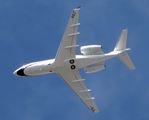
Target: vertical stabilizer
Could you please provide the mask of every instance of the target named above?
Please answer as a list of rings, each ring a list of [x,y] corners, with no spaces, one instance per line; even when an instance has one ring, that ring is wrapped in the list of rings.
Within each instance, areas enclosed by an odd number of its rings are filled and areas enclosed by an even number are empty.
[[[114,49],[114,51],[119,51],[119,54],[117,55],[120,60],[130,69],[132,70],[135,69],[135,68],[127,52],[127,50],[130,50],[126,48],[127,39],[127,35],[128,31],[126,28],[125,30],[123,30],[116,45]]]
[[[114,51],[117,51],[126,49],[127,37],[128,30],[126,29],[124,30],[123,30],[116,45]]]

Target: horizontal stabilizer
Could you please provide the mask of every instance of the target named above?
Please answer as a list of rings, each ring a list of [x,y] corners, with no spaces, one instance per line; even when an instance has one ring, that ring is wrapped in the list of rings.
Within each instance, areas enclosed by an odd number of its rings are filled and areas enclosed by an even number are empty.
[[[127,51],[126,51],[122,52],[122,53],[118,55],[119,59],[130,69],[132,70],[135,69],[135,68],[128,54],[127,55]]]

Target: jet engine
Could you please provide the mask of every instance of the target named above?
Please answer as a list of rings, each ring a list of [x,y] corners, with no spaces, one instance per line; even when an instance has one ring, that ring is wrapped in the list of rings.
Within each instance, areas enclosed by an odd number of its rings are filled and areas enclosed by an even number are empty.
[[[102,47],[101,45],[89,45],[85,46],[81,46],[81,48],[80,49],[82,54],[85,55],[96,55],[103,54]]]
[[[99,71],[106,68],[105,64],[104,66],[104,61],[103,63],[99,63],[91,65],[85,67],[84,69],[86,73],[90,73],[94,72]]]

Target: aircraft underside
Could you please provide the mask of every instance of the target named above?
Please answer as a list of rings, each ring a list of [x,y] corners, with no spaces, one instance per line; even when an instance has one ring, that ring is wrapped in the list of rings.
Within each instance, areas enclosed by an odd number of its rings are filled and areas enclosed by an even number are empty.
[[[127,34],[128,30],[123,30],[115,47],[113,51],[110,52],[105,54],[102,50],[102,49],[101,45],[91,45],[83,46],[80,48],[81,52],[83,55],[76,55],[76,48],[78,45],[76,44],[77,36],[77,35],[81,33],[78,32],[78,26],[81,24],[78,22],[80,7],[74,9],[73,10],[70,16],[68,23],[58,50],[55,59],[52,59],[41,61],[30,63],[22,66],[16,70],[15,70],[13,74],[15,75],[22,76],[31,76],[44,74],[56,72],[68,85],[85,104],[91,111],[95,113],[99,112],[98,108],[93,99],[95,98],[90,95],[90,89],[87,88],[84,82],[85,78],[83,80],[79,72],[79,68],[86,67],[84,68],[86,73],[90,73],[105,69],[105,60],[117,56],[130,70],[135,69],[135,68],[127,52],[126,44],[127,40]]]

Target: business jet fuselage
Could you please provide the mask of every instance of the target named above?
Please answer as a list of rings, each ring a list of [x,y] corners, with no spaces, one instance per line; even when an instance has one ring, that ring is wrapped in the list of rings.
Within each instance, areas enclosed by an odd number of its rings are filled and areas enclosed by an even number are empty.
[[[76,55],[76,58],[74,58],[68,59],[64,61],[64,65],[62,66],[58,66],[55,64],[54,63],[55,59],[46,60],[42,61],[34,62],[24,65],[16,70],[13,74],[20,76],[31,76],[44,74],[49,73],[57,72],[59,68],[62,68],[66,70],[72,70],[77,69],[90,65],[98,63],[106,60],[107,59],[111,58],[117,55],[116,54],[116,53],[111,52],[111,53],[100,55],[92,55],[86,56],[80,55]],[[101,65],[100,68],[105,68],[105,65]],[[92,71],[87,71],[90,72],[94,72]]]

